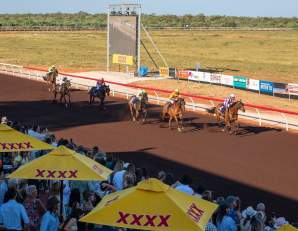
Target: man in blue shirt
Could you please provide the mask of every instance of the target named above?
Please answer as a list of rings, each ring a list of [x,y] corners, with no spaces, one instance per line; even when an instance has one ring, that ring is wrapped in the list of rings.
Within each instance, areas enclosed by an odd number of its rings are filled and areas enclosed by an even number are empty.
[[[25,209],[23,205],[17,202],[16,201],[17,193],[16,189],[14,187],[10,188],[9,188],[7,192],[8,202],[4,203],[1,207],[0,210],[0,222],[1,226],[7,230],[23,230],[22,224],[22,220],[24,224],[24,230],[28,230],[29,224],[29,219]]]

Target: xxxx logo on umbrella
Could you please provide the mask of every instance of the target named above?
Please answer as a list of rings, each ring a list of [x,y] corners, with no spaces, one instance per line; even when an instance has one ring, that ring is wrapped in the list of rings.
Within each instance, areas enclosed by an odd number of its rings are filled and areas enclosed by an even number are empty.
[[[62,178],[60,179],[68,178],[66,179],[72,178],[74,179],[78,177],[77,174],[78,174],[78,170],[50,170],[40,169],[36,169],[36,173],[35,177],[47,178]]]
[[[118,213],[119,217],[119,219],[115,222],[117,223],[129,225],[141,226],[146,227],[169,227],[169,222],[171,215],[156,215],[150,214],[152,215],[146,214],[132,214],[119,211]]]
[[[33,147],[30,142],[18,142],[14,143],[0,143],[0,147],[4,150],[12,151],[17,150],[28,149],[32,149]]]

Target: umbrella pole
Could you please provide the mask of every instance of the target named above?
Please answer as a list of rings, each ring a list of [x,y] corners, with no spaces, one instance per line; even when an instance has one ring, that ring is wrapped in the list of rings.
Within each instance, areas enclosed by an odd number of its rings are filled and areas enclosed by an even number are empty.
[[[60,180],[60,216],[62,219],[64,214],[63,213],[63,180]]]

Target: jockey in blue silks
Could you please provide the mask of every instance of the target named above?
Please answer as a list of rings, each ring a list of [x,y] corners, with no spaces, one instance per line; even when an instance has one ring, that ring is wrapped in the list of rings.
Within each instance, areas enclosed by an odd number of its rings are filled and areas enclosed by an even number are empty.
[[[225,112],[235,101],[236,103],[236,98],[234,94],[230,94],[230,96],[225,99],[223,103],[223,106],[221,110],[222,113],[226,113]]]

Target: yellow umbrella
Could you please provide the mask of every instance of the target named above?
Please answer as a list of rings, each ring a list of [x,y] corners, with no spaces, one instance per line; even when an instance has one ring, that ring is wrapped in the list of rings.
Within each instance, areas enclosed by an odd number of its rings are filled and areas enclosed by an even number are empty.
[[[0,152],[12,152],[23,151],[44,150],[49,150],[54,148],[54,147],[35,138],[17,131],[8,126],[4,124],[0,124]]]
[[[284,225],[278,229],[276,230],[279,231],[298,231],[298,229],[293,226],[289,224],[285,225]]]
[[[64,146],[60,146],[47,154],[38,158],[22,166],[11,174],[10,173],[9,178],[25,179],[58,180],[106,180],[112,171],[91,159],[87,157],[77,153],[69,149]]]
[[[149,179],[141,182],[135,187],[134,187],[105,196],[95,209],[79,220],[83,222],[99,224],[117,227],[122,227],[134,229],[149,230],[194,231],[203,231],[210,218],[217,207],[217,205],[209,202],[176,190],[156,179]]]

